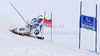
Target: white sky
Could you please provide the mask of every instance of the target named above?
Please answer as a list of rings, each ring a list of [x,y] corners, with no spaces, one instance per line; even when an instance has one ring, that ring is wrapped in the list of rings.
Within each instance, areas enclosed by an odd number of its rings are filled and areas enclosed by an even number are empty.
[[[80,0],[1,0],[0,3],[0,14],[8,18],[8,20],[11,20],[14,26],[17,27],[21,27],[26,25],[19,15],[17,13],[10,4],[11,1],[13,4],[22,15],[25,19],[26,20],[30,19],[28,20],[30,20],[35,17],[36,17],[41,14],[43,15],[45,10],[46,12],[47,10],[46,18],[50,18],[50,14],[52,11],[53,15],[53,24],[55,24],[58,26],[54,28],[53,27],[53,31],[65,31],[78,32],[79,26],[80,9]],[[99,44],[98,49],[100,53],[100,37],[99,33],[100,25],[99,27],[100,23],[99,24],[100,20],[100,15],[99,17],[100,13],[99,14],[100,10],[100,1],[98,0],[81,0],[83,1],[83,5],[82,9],[83,8],[82,12],[83,14],[95,17],[95,6],[97,3],[98,7],[98,46]],[[52,41],[63,44],[68,44],[73,46],[77,48],[78,46],[78,34],[62,34],[56,35],[58,34],[53,34],[53,38],[54,40]],[[94,40],[95,32],[89,31],[85,29],[82,29],[82,43],[81,41],[82,45],[81,44],[82,48],[83,49],[87,49],[94,50]],[[64,27],[63,28],[59,28],[59,23],[65,24],[64,25]],[[46,34],[45,36],[47,36]]]

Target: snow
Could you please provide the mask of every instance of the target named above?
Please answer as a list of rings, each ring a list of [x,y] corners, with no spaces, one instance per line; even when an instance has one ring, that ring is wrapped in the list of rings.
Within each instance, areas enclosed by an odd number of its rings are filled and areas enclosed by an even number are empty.
[[[10,32],[8,29],[10,29],[9,25],[13,25],[6,19],[10,19],[8,18],[6,18],[2,16],[0,16],[0,20],[3,20],[1,21],[0,22],[1,23],[3,24],[0,24],[0,26],[4,27],[5,28],[0,28],[0,56],[100,56],[98,55],[93,53],[87,52],[89,51],[80,50],[70,46],[66,45],[59,44],[44,40],[41,40],[29,37],[17,35]]]
[[[100,22],[99,24],[100,18],[99,20],[100,16],[100,6],[99,8],[100,3],[99,0],[83,0],[83,7],[82,14],[95,17],[95,6],[97,3],[98,7],[98,41],[98,52],[95,55],[94,49],[95,51],[95,32],[84,29],[82,29],[81,42],[81,47],[80,51],[78,48],[79,32],[79,26],[80,8],[80,0],[1,0],[0,5],[0,39],[0,56],[97,56],[99,55],[98,53],[100,53],[100,39],[99,35],[100,27],[99,29]],[[12,2],[14,6],[15,6],[25,19],[26,21],[29,20],[29,22],[32,18],[36,17],[41,14],[43,15],[44,11],[47,11],[46,16],[47,20],[48,18],[49,20],[51,11],[53,15],[53,25],[54,23],[53,30],[53,40],[51,43],[50,32],[51,34],[50,30],[52,29],[48,28],[45,28],[45,32],[43,36],[45,37],[45,40],[40,40],[23,36],[16,35],[12,33],[9,31],[8,30],[18,27],[22,27],[26,25],[25,23],[10,4],[10,2]]]

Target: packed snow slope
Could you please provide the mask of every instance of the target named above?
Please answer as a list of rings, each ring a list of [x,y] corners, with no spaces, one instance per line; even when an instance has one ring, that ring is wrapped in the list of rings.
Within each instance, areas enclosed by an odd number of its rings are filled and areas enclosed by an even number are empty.
[[[0,56],[98,56],[98,55],[85,51],[73,48],[73,47],[61,45],[59,44],[55,44],[55,43],[44,40],[41,40],[29,37],[17,35],[10,32],[9,30],[12,28],[15,28],[12,26],[15,26],[11,23],[10,19],[9,19],[5,17],[0,15]]]

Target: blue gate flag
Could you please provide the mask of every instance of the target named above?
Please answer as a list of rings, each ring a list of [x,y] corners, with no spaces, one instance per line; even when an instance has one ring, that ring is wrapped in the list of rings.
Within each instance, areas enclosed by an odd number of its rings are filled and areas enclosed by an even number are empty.
[[[97,19],[94,17],[87,16],[83,15],[81,15],[80,18],[80,28],[84,28],[90,30],[97,31]]]

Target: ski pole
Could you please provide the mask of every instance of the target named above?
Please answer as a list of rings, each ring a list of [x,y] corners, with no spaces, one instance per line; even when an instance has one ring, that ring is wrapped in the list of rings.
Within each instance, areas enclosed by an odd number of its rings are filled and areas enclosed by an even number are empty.
[[[28,25],[28,24],[23,17],[14,6],[11,2],[10,3],[12,6],[21,17],[27,25]]]

